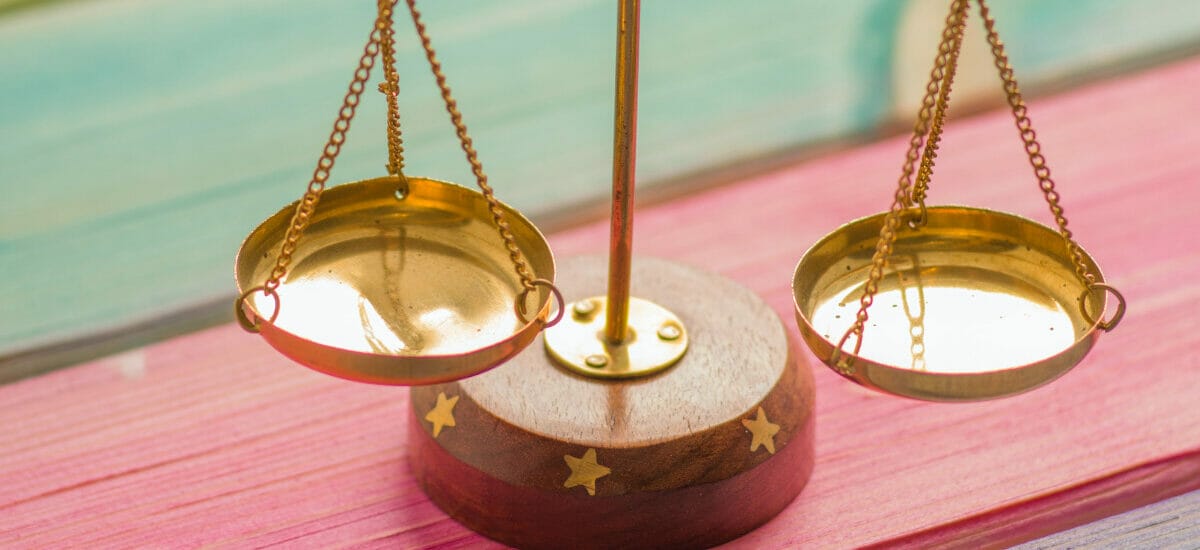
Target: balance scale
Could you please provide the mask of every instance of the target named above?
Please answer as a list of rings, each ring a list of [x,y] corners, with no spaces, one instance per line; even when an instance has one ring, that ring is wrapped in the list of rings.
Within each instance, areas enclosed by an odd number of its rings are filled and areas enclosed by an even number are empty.
[[[327,374],[360,382],[411,386],[410,464],[420,486],[448,515],[490,538],[519,547],[702,547],[726,542],[770,520],[796,498],[810,477],[814,463],[814,382],[802,353],[777,315],[754,293],[722,277],[666,261],[632,256],[640,0],[619,1],[611,233],[608,254],[555,260],[542,233],[523,215],[495,198],[414,1],[405,1],[480,191],[405,174],[394,53],[393,0],[380,0],[373,27],[326,146],[303,197],[266,220],[247,237],[236,258],[238,322],[292,360]],[[849,223],[820,240],[799,261],[792,284],[799,335],[813,354],[842,377],[883,392],[924,400],[961,401],[997,398],[1033,389],[1069,371],[1124,314],[1124,300],[1073,237],[986,3],[977,0],[1013,116],[1057,229],[1006,213],[967,207],[925,205],[970,1],[953,0],[892,205],[886,212]],[[389,147],[388,175],[325,189],[328,178],[377,59],[383,67]],[[1104,320],[1111,295],[1116,310]]]

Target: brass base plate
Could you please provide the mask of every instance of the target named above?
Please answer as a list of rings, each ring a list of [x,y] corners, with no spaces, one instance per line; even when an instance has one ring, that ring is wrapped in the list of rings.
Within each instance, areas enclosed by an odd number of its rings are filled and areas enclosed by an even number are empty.
[[[851,359],[848,371],[831,362],[834,348],[854,321],[884,217],[883,213],[847,224],[814,245],[799,262],[793,283],[797,320],[805,340],[821,360],[847,378],[876,389],[905,396],[940,401],[986,399],[1019,393],[1056,379],[1080,361],[1100,335],[1095,320],[1103,314],[1107,297],[1101,293],[1082,304],[1083,285],[1075,273],[1062,237],[1052,229],[1015,215],[980,209],[948,206],[929,208],[927,225],[918,229],[902,228],[871,308],[858,355],[853,355],[853,337],[843,351]],[[1085,252],[1084,260],[1101,283],[1100,271]]]
[[[627,332],[624,341],[614,345],[605,339],[607,300],[605,296],[596,296],[573,302],[561,322],[545,331],[545,349],[564,367],[584,376],[603,378],[632,378],[656,373],[675,364],[687,352],[688,336],[682,321],[672,312],[650,301],[635,297],[630,299]]]

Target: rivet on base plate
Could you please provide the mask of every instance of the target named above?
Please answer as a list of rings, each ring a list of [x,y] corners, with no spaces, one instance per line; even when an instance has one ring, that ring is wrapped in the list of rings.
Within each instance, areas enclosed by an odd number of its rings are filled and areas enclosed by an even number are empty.
[[[605,296],[592,296],[572,303],[569,307],[573,315],[544,332],[546,349],[555,360],[565,368],[583,376],[597,378],[631,378],[650,375],[670,367],[684,355],[688,346],[688,332],[683,322],[666,308],[635,296],[630,299],[626,337],[617,343],[606,340],[607,304]]]
[[[574,303],[573,308],[573,312],[576,316],[585,317],[595,312],[596,308],[595,303],[591,300],[581,300]]]

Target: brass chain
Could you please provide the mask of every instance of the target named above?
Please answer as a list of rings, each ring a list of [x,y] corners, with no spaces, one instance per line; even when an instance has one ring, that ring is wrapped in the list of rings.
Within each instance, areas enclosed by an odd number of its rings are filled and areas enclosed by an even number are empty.
[[[501,206],[488,182],[462,117],[453,98],[425,27],[415,6],[415,0],[406,0],[414,25],[419,36],[434,76],[468,161],[476,178],[477,183],[489,205],[489,209],[518,276],[524,289],[523,296],[534,289],[537,282],[531,273],[522,253],[515,240]],[[518,303],[518,310],[523,312],[524,304]]]
[[[378,53],[380,36],[384,29],[391,27],[390,10],[381,9],[387,0],[381,0],[379,13],[359,61],[328,140],[314,171],[312,178],[293,216],[275,265],[262,288],[264,294],[273,295],[286,274],[298,241],[307,227],[323,192],[331,170],[345,140],[348,131]]]
[[[1012,109],[1016,126],[1019,131],[1026,152],[1041,190],[1063,238],[1077,275],[1086,287],[1092,287],[1095,283],[1095,277],[1088,269],[1083,257],[1083,252],[1074,239],[1062,207],[1059,203],[1060,196],[1055,189],[1055,185],[1030,120],[1027,114],[1027,108],[1017,84],[1003,44],[995,29],[995,23],[984,0],[978,0],[980,11],[987,33],[987,40],[990,45],[1008,103]]]
[[[259,291],[275,300],[275,310],[269,318],[272,322],[280,312],[277,290],[286,274],[299,240],[310,222],[355,114],[377,55],[382,59],[385,81],[378,86],[387,99],[387,135],[389,151],[388,172],[400,178],[402,193],[407,192],[407,179],[403,174],[404,162],[398,103],[399,77],[395,67],[395,47],[393,21],[394,8],[399,0],[379,0],[377,17],[331,133],[305,193],[299,202],[286,234],[276,263],[265,283],[242,294],[234,304],[239,321],[248,330],[257,331],[257,327],[243,312],[244,303],[252,293]],[[490,186],[444,75],[414,1],[407,0],[416,29],[456,131],[476,178],[523,288],[517,299],[514,310],[524,319],[526,297],[539,286],[546,286],[558,297],[558,290],[550,281],[533,277],[506,219],[503,209]],[[545,324],[552,327],[556,320]]]
[[[968,0],[962,0],[960,4],[951,5],[957,10],[947,19],[955,18],[952,43],[947,55],[943,74],[934,76],[941,76],[941,80],[928,138],[924,149],[910,200],[919,207],[918,216],[915,220],[910,218],[909,225],[914,228],[925,224],[927,218],[926,213],[925,198],[932,175],[933,166],[943,129],[953,81],[955,76],[962,45],[969,4]]]
[[[386,132],[389,152],[389,161],[386,167],[388,173],[398,176],[401,180],[402,191],[407,192],[407,179],[403,176],[404,154],[398,103],[399,87],[399,76],[396,68],[393,11],[398,0],[380,0],[379,9],[382,18],[386,18],[387,26],[380,30],[380,52],[385,81],[379,84],[378,90],[385,95],[387,106]]]
[[[931,74],[931,82],[927,87],[927,94],[918,117],[909,151],[893,202],[885,217],[872,259],[872,263],[854,323],[844,334],[834,350],[832,361],[838,371],[847,374],[851,371],[852,361],[842,355],[842,349],[851,336],[855,337],[854,356],[860,350],[866,323],[869,318],[868,310],[872,304],[889,257],[893,248],[904,210],[912,204],[909,187],[916,151],[924,134],[923,129],[940,134],[942,121],[948,101],[949,91],[948,79],[952,78],[961,46],[968,6],[967,0],[955,0],[948,15],[934,70]],[[930,146],[936,146],[938,135],[930,135],[929,142],[926,146],[926,154],[922,155],[921,173],[931,170],[933,157],[929,150]],[[938,96],[933,121],[929,123],[923,120],[929,113],[926,107],[936,86]],[[938,66],[944,58],[943,72]],[[918,184],[921,177],[918,173]]]
[[[954,45],[955,32],[958,18],[966,13],[952,7],[946,19],[938,50],[913,131],[898,186],[908,189],[904,198],[905,207],[911,207],[917,204],[922,204],[928,184],[927,178],[923,181],[919,180],[916,188],[910,188],[913,184],[913,177],[917,170],[926,136],[930,133],[930,123],[945,76],[946,67]],[[941,104],[943,114],[945,103]]]
[[[939,50],[914,131],[895,197],[882,226],[855,321],[842,337],[834,351],[832,361],[841,373],[850,374],[853,359],[843,357],[843,348],[850,337],[855,336],[854,356],[860,351],[868,313],[894,245],[903,211],[907,207],[919,207],[917,219],[909,218],[909,226],[915,228],[925,223],[925,199],[948,105],[950,92],[962,43],[969,0],[954,0]],[[1099,322],[1102,328],[1109,331],[1124,313],[1124,298],[1110,285],[1096,283],[1084,260],[1082,250],[1073,238],[1051,175],[1027,112],[1027,108],[985,0],[977,0],[997,69],[1027,155],[1042,192],[1064,240],[1076,274],[1086,288],[1079,301],[1085,316],[1089,316],[1085,303],[1092,290],[1110,291],[1120,302],[1117,312],[1111,320]],[[915,157],[927,129],[928,135],[915,182],[910,185]],[[928,121],[931,99],[936,90],[937,100],[933,105],[932,122]]]

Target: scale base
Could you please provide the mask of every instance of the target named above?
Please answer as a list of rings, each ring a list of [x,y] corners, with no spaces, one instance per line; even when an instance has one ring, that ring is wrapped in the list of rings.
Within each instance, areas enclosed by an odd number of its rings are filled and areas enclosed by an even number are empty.
[[[746,533],[778,514],[805,486],[814,465],[813,380],[777,315],[753,293],[723,278],[659,260],[641,258],[633,266],[633,293],[673,310],[686,325],[691,340],[687,352],[672,368],[644,378],[612,380],[585,377],[569,372],[548,355],[540,339],[507,364],[482,375],[457,382],[412,388],[411,465],[419,485],[444,511],[468,527],[498,541],[524,548],[603,547],[698,547],[715,545]],[[605,257],[571,258],[561,264],[557,284],[577,296],[601,295],[605,288]]]

